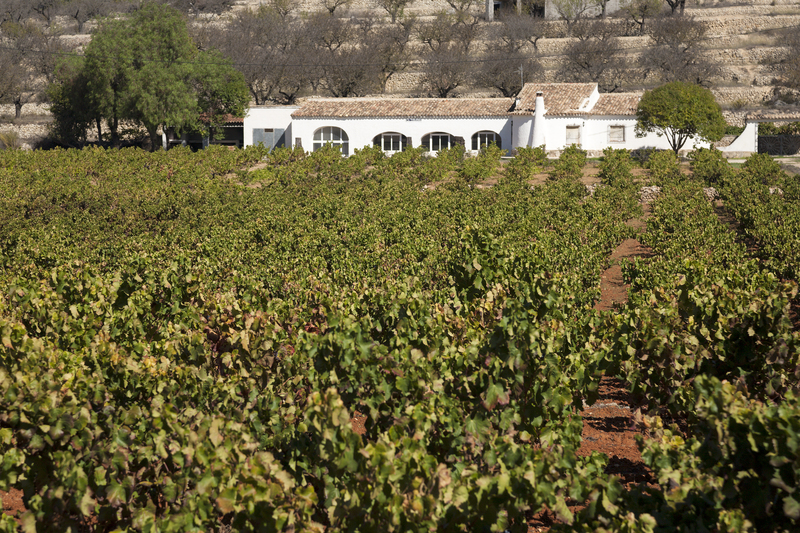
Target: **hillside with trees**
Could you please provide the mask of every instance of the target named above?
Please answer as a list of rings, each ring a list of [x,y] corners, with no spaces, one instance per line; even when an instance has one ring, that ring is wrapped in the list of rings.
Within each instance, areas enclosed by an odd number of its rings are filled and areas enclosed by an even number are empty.
[[[221,54],[243,75],[252,104],[288,104],[308,96],[415,95],[457,97],[472,94],[514,96],[528,80],[597,82],[603,92],[642,90],[673,81],[688,81],[710,88],[726,110],[729,122],[740,123],[744,112],[754,108],[795,105],[800,97],[800,31],[800,6],[776,1],[734,2],[659,0],[551,0],[547,19],[540,17],[544,5],[538,1],[504,2],[489,22],[483,0],[271,0],[264,2],[221,0],[159,0],[183,15],[193,46],[203,54]],[[59,0],[28,1],[0,0],[0,63],[0,101],[6,123],[12,128],[48,121],[46,110],[37,109],[37,104],[51,104],[63,80],[58,79],[86,54],[103,19],[127,19],[143,4],[139,1]]]

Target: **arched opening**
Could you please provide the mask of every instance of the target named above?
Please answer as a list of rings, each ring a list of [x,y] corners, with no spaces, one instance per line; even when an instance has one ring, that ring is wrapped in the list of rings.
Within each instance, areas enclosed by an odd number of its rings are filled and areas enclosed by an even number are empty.
[[[471,149],[476,151],[492,143],[496,144],[498,148],[502,148],[501,136],[497,133],[488,130],[486,131],[479,131],[472,136],[471,143]]]
[[[455,143],[455,138],[448,133],[440,132],[435,132],[423,136],[422,141],[422,146],[429,152],[437,152],[442,149],[451,148]],[[462,143],[463,145],[463,138]]]
[[[381,148],[387,155],[391,155],[397,152],[399,152],[405,149],[409,143],[408,139],[405,135],[395,132],[386,132],[378,135],[373,139],[373,145]]]
[[[314,132],[313,141],[313,151],[316,151],[322,148],[325,144],[330,144],[339,149],[343,156],[349,156],[349,139],[345,131],[338,127],[332,126],[327,126],[318,129]]]

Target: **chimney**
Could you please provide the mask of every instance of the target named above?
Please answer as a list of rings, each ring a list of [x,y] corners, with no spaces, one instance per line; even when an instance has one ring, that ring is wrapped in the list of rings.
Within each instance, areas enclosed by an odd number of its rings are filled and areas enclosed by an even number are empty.
[[[545,145],[545,111],[544,100],[542,91],[537,91],[535,102],[532,145],[534,147]]]

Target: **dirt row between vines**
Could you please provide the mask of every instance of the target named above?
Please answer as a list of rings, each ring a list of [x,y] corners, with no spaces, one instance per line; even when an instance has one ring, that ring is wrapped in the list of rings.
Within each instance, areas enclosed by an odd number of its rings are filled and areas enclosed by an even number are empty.
[[[623,381],[617,378],[603,377],[599,387],[599,400],[592,405],[584,407],[580,414],[583,419],[582,443],[577,455],[587,456],[596,451],[607,455],[609,459],[606,472],[619,477],[622,484],[630,489],[640,484],[650,484],[654,482],[650,471],[644,464],[635,440],[637,431],[633,418],[633,402]],[[652,251],[637,240],[631,238],[623,241],[611,254],[609,268],[601,275],[601,296],[594,308],[603,311],[612,311],[627,301],[629,285],[624,282],[620,263],[627,259],[652,257]],[[554,513],[540,512],[532,517],[528,524],[528,533],[546,532],[555,519]],[[629,226],[641,231],[646,228],[646,220],[650,213],[649,205],[643,204],[644,216],[626,221]],[[364,435],[366,416],[356,413],[352,421],[353,430]],[[585,175],[583,183],[596,183],[595,176]],[[570,508],[575,511],[582,507],[577,505]],[[541,181],[546,180],[543,174]]]
[[[582,443],[577,455],[587,456],[594,452],[605,453],[609,458],[605,473],[617,476],[622,484],[629,490],[640,484],[652,484],[654,480],[649,470],[644,464],[634,436],[639,433],[633,420],[633,402],[623,380],[605,376],[601,380],[599,388],[599,399],[591,406],[585,405],[580,414],[583,419]],[[601,276],[601,295],[594,308],[601,311],[611,311],[627,302],[629,285],[624,282],[621,265],[624,260],[652,257],[652,251],[633,237],[623,241],[611,254],[609,267]],[[552,519],[547,513],[539,513],[528,524],[528,533],[548,531]],[[643,204],[644,216],[627,221],[627,225],[642,232],[646,227],[646,220],[651,212],[649,204]],[[573,511],[577,510],[582,506],[574,506]]]
[[[584,407],[580,414],[583,419],[582,443],[577,455],[587,456],[596,451],[607,455],[609,459],[606,472],[619,477],[622,484],[629,489],[643,483],[651,485],[654,481],[650,471],[644,464],[635,441],[635,435],[640,432],[636,429],[633,418],[632,400],[623,381],[617,378],[603,377],[599,387],[599,400],[592,405]],[[627,259],[652,257],[652,251],[637,240],[629,238],[623,241],[610,255],[610,267],[601,275],[601,296],[594,306],[596,310],[611,311],[628,300],[628,286],[623,280],[621,262]],[[554,513],[540,512],[532,517],[528,524],[528,533],[546,532],[555,519]],[[629,226],[642,232],[646,226],[646,219],[651,211],[649,205],[643,204],[644,216],[626,221]],[[359,434],[364,435],[366,416],[356,411],[352,419],[352,428]],[[597,183],[594,175],[585,175],[583,183]],[[580,505],[570,507],[573,511],[578,510]]]

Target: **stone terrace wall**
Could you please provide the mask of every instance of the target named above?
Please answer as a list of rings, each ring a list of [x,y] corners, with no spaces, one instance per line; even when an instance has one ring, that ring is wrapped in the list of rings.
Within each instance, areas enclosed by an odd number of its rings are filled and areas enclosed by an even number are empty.
[[[430,15],[443,10],[452,10],[445,0],[415,0],[405,12],[423,16]],[[347,9],[351,12],[357,12],[375,11],[386,14],[384,10],[376,5],[373,0],[353,0]],[[321,0],[295,0],[296,10],[299,12],[309,12],[320,11],[325,9]],[[257,0],[241,0],[236,4],[241,7],[256,7],[263,1]],[[474,13],[483,13],[485,9],[485,4],[481,1],[474,9]],[[343,7],[338,9],[344,11]]]
[[[22,149],[32,149],[35,143],[44,138],[49,134],[49,125],[35,124],[18,125],[10,124],[0,124],[0,133],[12,132],[16,132],[20,139]]]
[[[696,15],[698,19],[702,20],[707,29],[709,37],[728,35],[739,35],[763,31],[772,29],[783,28],[800,25],[800,13],[796,14],[778,15],[757,15],[753,14],[744,16],[725,16],[725,19],[718,16],[711,18],[700,10]]]
[[[28,103],[23,105],[22,110],[22,116],[46,116],[50,114],[49,108],[49,104],[33,103]],[[15,113],[15,106],[12,104],[0,104],[0,115],[11,116],[13,117]]]
[[[700,7],[696,7],[688,2],[684,13],[691,16],[725,16],[740,15],[769,14],[777,11],[781,12],[790,11],[798,7],[796,0],[774,0],[768,0],[759,2],[756,0],[752,0],[742,5],[722,5],[721,3],[713,6],[707,4]]]

